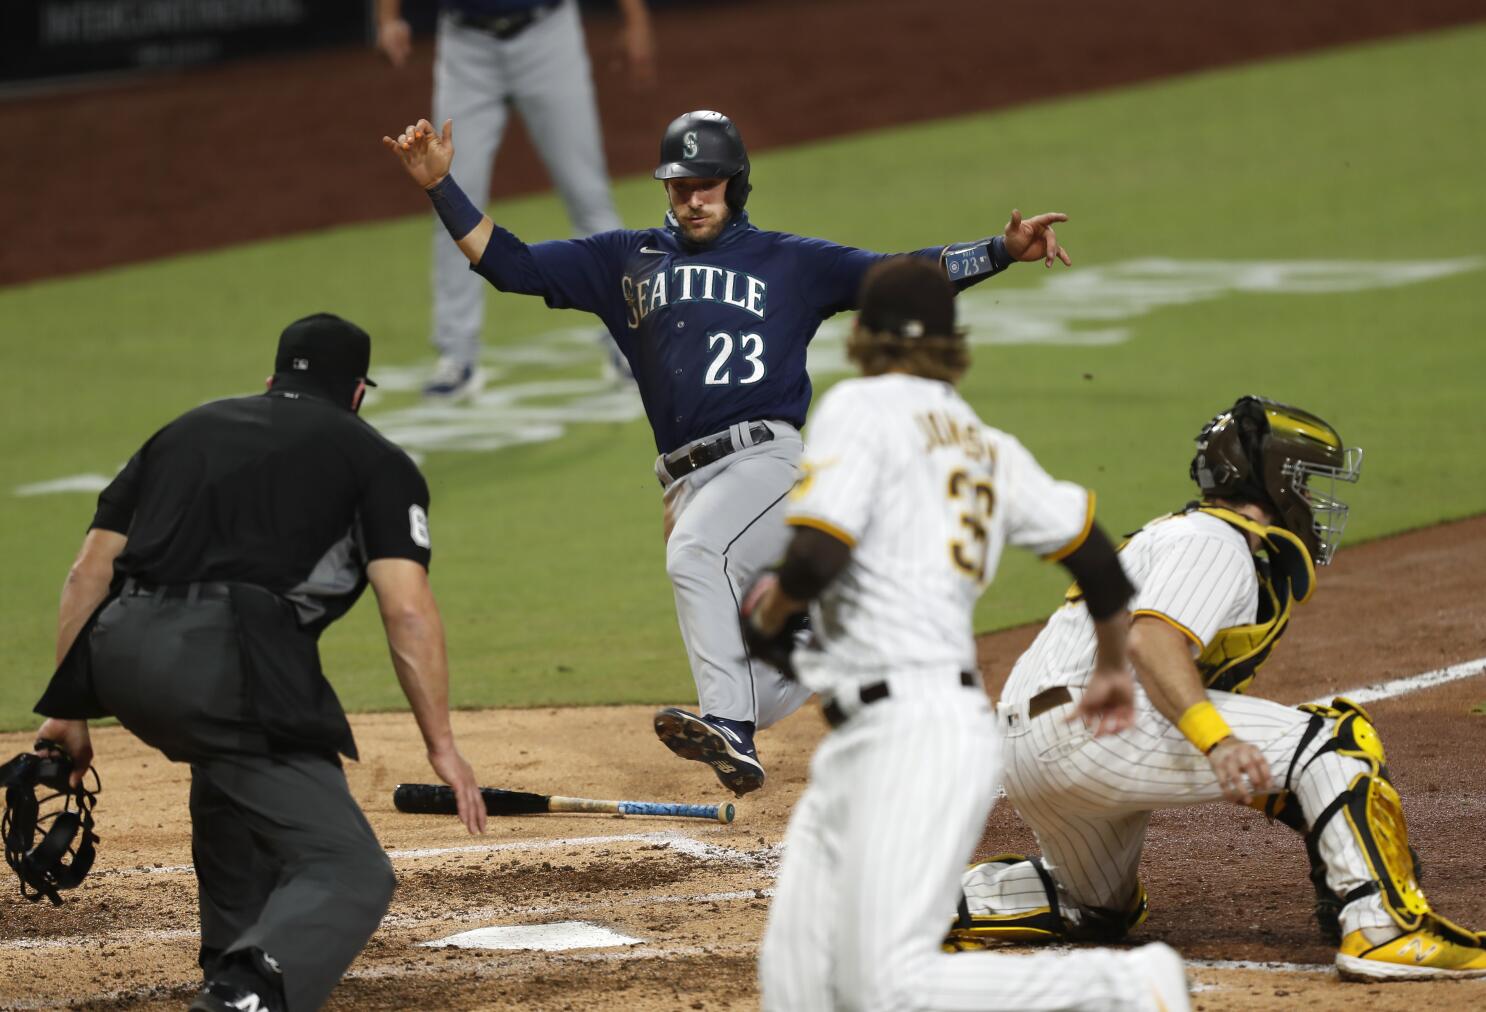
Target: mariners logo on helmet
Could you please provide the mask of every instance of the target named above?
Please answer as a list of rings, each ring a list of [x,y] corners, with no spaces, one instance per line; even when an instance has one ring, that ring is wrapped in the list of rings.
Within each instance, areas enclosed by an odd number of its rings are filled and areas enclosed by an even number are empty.
[[[653,177],[660,180],[689,177],[727,179],[726,201],[733,210],[741,210],[746,203],[751,187],[749,183],[750,163],[740,133],[728,117],[715,111],[701,110],[680,115],[668,125],[661,142],[659,163]]]
[[[1339,544],[1349,512],[1347,504],[1336,496],[1336,482],[1357,482],[1363,453],[1358,447],[1346,448],[1334,427],[1309,412],[1257,396],[1246,396],[1208,422],[1196,440],[1197,449],[1189,472],[1204,496],[1255,502],[1273,511],[1277,522],[1302,539],[1317,564],[1327,565]]]

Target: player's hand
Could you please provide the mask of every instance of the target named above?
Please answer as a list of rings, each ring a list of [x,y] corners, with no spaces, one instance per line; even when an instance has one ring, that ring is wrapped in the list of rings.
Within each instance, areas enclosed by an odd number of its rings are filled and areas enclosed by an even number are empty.
[[[630,77],[631,84],[638,89],[647,91],[654,88],[657,78],[654,36],[648,16],[627,20],[620,32],[619,42],[625,65]]]
[[[1127,668],[1096,668],[1085,688],[1069,721],[1080,720],[1097,736],[1117,734],[1133,725],[1135,717],[1133,676]]]
[[[1026,262],[1043,261],[1046,267],[1050,268],[1055,260],[1059,260],[1066,266],[1071,266],[1071,259],[1068,253],[1059,243],[1052,227],[1053,223],[1068,221],[1067,215],[1055,212],[1044,213],[1024,220],[1019,210],[1014,209],[1004,231],[1004,236],[1007,252],[1017,261]]]
[[[384,135],[382,141],[399,159],[412,179],[427,190],[448,175],[454,151],[452,140],[452,119],[445,120],[441,133],[435,131],[428,119],[420,119],[416,124],[410,125],[395,139]]]
[[[1239,804],[1249,804],[1254,796],[1270,793],[1272,789],[1270,768],[1262,753],[1256,746],[1230,735],[1214,746],[1207,756],[1226,799]]]
[[[37,738],[58,743],[66,750],[74,765],[69,783],[75,787],[81,784],[84,774],[90,766],[93,756],[88,723],[83,720],[63,720],[49,717],[37,731]],[[35,753],[42,756],[48,754],[45,748],[38,748]]]
[[[454,790],[459,818],[470,834],[482,834],[486,831],[487,815],[474,770],[452,743],[446,747],[428,752],[428,757],[430,764],[439,777]]]
[[[390,18],[379,22],[376,45],[395,68],[402,68],[406,63],[412,51],[412,33],[408,22],[400,18]]]

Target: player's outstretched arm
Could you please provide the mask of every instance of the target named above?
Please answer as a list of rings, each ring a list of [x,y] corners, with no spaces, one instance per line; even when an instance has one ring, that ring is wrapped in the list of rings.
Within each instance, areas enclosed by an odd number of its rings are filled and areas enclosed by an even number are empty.
[[[1069,221],[1067,214],[1057,212],[1048,212],[1024,219],[1019,210],[1014,209],[1003,233],[1007,251],[1015,260],[1022,262],[1042,261],[1050,269],[1056,259],[1066,266],[1071,266],[1071,258],[1067,250],[1060,245],[1053,227],[1054,223]]]
[[[493,222],[475,207],[449,174],[454,152],[452,137],[452,119],[445,121],[440,132],[426,119],[420,119],[417,123],[406,126],[396,139],[383,135],[383,144],[396,155],[412,180],[425,190],[451,236],[471,263],[479,264],[489,242],[493,229]]]

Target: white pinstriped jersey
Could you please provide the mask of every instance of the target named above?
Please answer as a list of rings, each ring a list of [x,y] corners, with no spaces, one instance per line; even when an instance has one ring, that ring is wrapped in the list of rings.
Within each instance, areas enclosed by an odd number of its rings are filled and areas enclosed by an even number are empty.
[[[1252,555],[1245,536],[1229,524],[1208,514],[1194,512],[1159,518],[1146,525],[1120,550],[1119,560],[1137,591],[1128,607],[1133,615],[1154,614],[1181,629],[1200,652],[1221,629],[1255,622],[1259,586]],[[1094,626],[1082,601],[1068,603],[1055,613],[1015,665],[1000,698],[1014,704],[1053,686],[1083,686],[1094,668],[1096,646]]]
[[[842,381],[821,398],[809,429],[802,476],[791,496],[786,522],[821,529],[853,546],[851,563],[811,608],[816,648],[798,651],[795,660],[803,683],[817,691],[829,691],[844,678],[870,682],[887,672],[927,667],[975,669],[972,615],[975,601],[992,580],[1004,545],[1009,543],[1057,558],[1081,543],[1092,522],[1094,496],[1079,486],[1051,479],[1016,438],[985,425],[949,384],[902,373]]]

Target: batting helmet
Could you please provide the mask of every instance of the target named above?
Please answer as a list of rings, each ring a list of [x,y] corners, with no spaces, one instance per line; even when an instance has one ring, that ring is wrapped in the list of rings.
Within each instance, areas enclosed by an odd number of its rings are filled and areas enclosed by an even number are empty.
[[[740,134],[730,119],[719,112],[702,110],[682,114],[669,124],[661,141],[660,162],[654,173],[654,179],[692,178],[727,178],[726,202],[734,210],[742,210],[752,189],[749,183],[750,163]]]
[[[1348,514],[1348,505],[1334,495],[1336,481],[1357,482],[1362,458],[1361,448],[1345,448],[1336,429],[1312,413],[1257,396],[1246,396],[1208,422],[1196,439],[1197,450],[1188,472],[1205,498],[1224,498],[1257,503],[1272,511],[1280,524],[1302,539],[1317,564],[1327,565],[1339,544]]]

